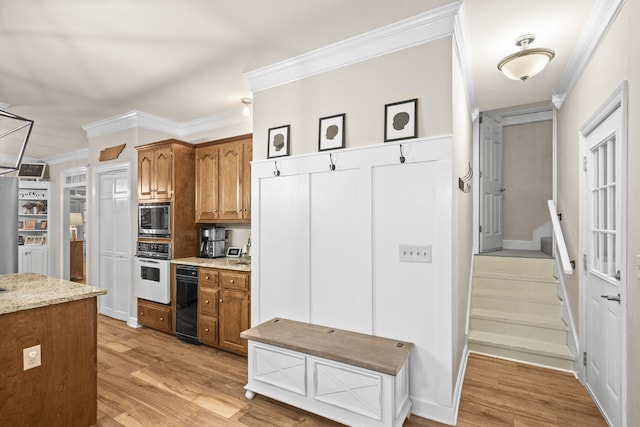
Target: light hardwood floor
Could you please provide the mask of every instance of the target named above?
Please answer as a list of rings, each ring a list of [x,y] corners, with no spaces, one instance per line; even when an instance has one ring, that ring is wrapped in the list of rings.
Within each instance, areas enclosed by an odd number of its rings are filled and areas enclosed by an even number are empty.
[[[133,329],[122,322],[98,315],[98,426],[249,426],[253,427],[276,426],[338,426],[339,424],[261,396],[250,401],[245,399],[243,387],[247,377],[246,358],[204,346],[196,346],[179,341],[175,337],[145,328]],[[564,373],[472,354],[469,359],[462,394],[457,426],[505,426],[532,427],[607,426],[585,389],[572,375]],[[440,427],[445,425],[412,415],[405,423],[405,427]]]

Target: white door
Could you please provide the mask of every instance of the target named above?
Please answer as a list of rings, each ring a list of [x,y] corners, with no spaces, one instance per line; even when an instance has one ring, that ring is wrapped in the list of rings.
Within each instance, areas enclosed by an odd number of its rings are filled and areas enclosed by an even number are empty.
[[[503,188],[503,148],[502,117],[492,113],[482,113],[480,120],[480,252],[492,251],[502,249],[503,245],[503,200],[502,196]]]
[[[99,201],[98,206],[99,236],[99,259],[98,272],[99,282],[98,286],[107,290],[107,294],[99,298],[99,313],[121,320],[128,320],[131,303],[131,244],[129,176],[128,172],[119,171],[114,173],[99,174]]]
[[[587,295],[585,314],[586,318],[586,385],[604,414],[612,426],[622,426],[622,403],[625,341],[624,284],[621,272],[626,252],[621,240],[626,230],[621,218],[624,208],[624,177],[621,153],[626,145],[622,137],[622,109],[618,108],[609,117],[588,134],[584,140],[585,146],[583,191],[586,204],[584,231],[586,255],[583,267],[585,271]]]

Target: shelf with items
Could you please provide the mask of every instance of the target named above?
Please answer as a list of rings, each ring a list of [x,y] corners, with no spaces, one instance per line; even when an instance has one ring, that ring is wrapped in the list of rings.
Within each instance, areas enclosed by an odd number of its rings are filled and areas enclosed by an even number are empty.
[[[25,257],[24,262],[19,263],[19,272],[25,272],[29,271],[48,274],[48,267],[50,254],[48,250],[49,238],[49,231],[52,224],[50,217],[50,207],[51,184],[47,182],[20,181],[18,195],[18,243],[21,256]]]

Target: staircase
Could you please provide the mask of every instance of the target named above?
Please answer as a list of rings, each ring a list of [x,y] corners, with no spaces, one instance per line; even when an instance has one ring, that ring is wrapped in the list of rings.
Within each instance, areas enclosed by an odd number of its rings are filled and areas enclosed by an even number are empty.
[[[470,319],[469,345],[470,351],[552,368],[572,371],[574,358],[567,345],[567,326],[561,318],[562,314],[561,302],[556,293],[557,280],[553,273],[553,259],[488,256],[475,256]]]

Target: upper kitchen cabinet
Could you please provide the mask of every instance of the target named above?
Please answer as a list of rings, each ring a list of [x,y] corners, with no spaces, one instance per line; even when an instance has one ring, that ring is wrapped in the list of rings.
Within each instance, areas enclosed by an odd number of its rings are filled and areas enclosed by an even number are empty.
[[[252,157],[252,136],[249,134],[198,145],[196,149],[196,222],[202,223],[213,222],[248,222],[251,217],[251,175],[250,164]]]
[[[173,153],[172,144],[169,143],[165,145],[148,147],[150,146],[136,147],[139,151],[138,156],[138,196],[139,200],[147,200],[170,201],[172,196],[172,191]]]

